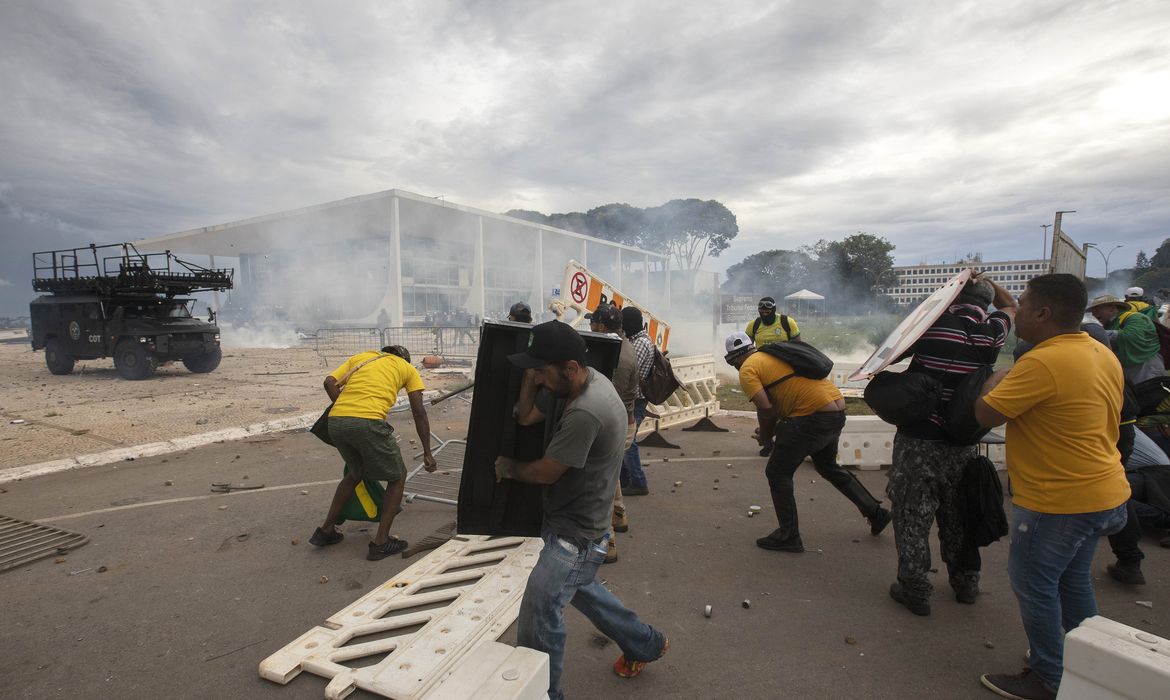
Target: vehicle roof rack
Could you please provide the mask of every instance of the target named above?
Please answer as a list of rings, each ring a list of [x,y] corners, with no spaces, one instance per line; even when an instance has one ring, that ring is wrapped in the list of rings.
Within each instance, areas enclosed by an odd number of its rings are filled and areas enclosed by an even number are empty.
[[[35,291],[59,294],[91,294],[104,295],[161,294],[170,297],[204,291],[216,291],[232,289],[234,270],[230,268],[218,269],[207,268],[179,259],[169,251],[161,253],[140,253],[131,242],[38,252],[33,254],[34,278],[32,282]]]

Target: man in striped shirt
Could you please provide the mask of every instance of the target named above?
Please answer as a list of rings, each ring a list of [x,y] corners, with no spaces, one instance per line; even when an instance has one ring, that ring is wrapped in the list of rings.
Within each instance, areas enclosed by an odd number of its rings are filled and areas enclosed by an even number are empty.
[[[639,450],[636,440],[637,431],[647,412],[648,401],[641,391],[640,382],[648,377],[651,371],[654,358],[654,342],[649,338],[640,309],[630,306],[622,308],[622,329],[634,348],[637,366],[637,377],[639,384],[636,391],[633,412],[635,423],[635,438],[625,453],[620,474],[620,484],[624,496],[633,496],[648,495],[648,482],[641,463]]]
[[[931,566],[929,538],[933,522],[938,521],[941,559],[947,564],[949,582],[959,603],[974,604],[977,595],[981,564],[978,548],[966,544],[959,509],[958,488],[966,463],[978,454],[977,445],[959,445],[950,440],[943,427],[951,396],[965,375],[983,366],[994,364],[1010,330],[1017,303],[1007,290],[976,272],[956,300],[905,354],[914,356],[907,371],[922,372],[938,379],[944,387],[937,408],[927,420],[897,428],[887,494],[891,498],[894,531],[898,558],[898,580],[890,588],[890,597],[917,615],[930,615],[929,599],[932,589],[928,576]],[[989,315],[985,308],[993,303],[997,310]]]

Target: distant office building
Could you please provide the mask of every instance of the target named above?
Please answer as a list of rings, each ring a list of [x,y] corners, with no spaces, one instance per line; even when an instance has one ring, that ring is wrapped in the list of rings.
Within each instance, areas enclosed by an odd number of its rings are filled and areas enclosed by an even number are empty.
[[[885,287],[884,293],[900,306],[917,305],[961,270],[973,267],[986,272],[990,278],[1017,297],[1023,292],[1028,281],[1034,277],[1048,273],[1049,261],[1042,259],[997,262],[969,261],[950,264],[934,264],[926,263],[910,266],[895,266],[887,277],[897,279],[895,284]]]

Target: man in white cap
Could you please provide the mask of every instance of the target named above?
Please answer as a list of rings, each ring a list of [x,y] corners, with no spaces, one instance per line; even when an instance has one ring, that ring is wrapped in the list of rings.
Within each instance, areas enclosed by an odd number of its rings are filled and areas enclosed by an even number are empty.
[[[1135,311],[1144,314],[1152,321],[1157,322],[1157,308],[1150,299],[1145,297],[1143,287],[1129,287],[1125,292],[1125,302]]]
[[[794,493],[793,476],[798,466],[810,455],[817,472],[853,503],[870,524],[871,534],[876,536],[890,523],[891,515],[852,473],[839,465],[836,460],[840,433],[845,423],[845,402],[839,389],[830,379],[813,379],[796,375],[792,366],[780,358],[756,349],[751,337],[743,331],[735,331],[725,341],[725,360],[738,370],[741,389],[757,408],[758,427],[755,439],[762,445],[775,443],[765,470],[779,527],[768,535],[756,540],[757,546],[769,550],[799,553],[804,551],[800,533]]]
[[[1160,353],[1161,345],[1157,330],[1149,318],[1133,309],[1127,302],[1111,295],[1104,295],[1094,298],[1085,310],[1098,320],[1110,336],[1112,346],[1122,366],[1126,381],[1136,385],[1146,380],[1165,375],[1165,366]]]

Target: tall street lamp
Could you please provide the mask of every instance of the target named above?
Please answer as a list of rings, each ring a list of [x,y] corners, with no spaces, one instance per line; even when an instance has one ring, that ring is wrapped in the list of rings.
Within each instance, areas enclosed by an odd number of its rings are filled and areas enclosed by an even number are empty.
[[[1109,271],[1109,261],[1113,252],[1123,246],[1123,244],[1118,244],[1111,248],[1107,254],[1095,243],[1086,243],[1082,245],[1085,251],[1091,248],[1097,251],[1101,256],[1105,264],[1105,276],[1106,283],[1108,283]]]

